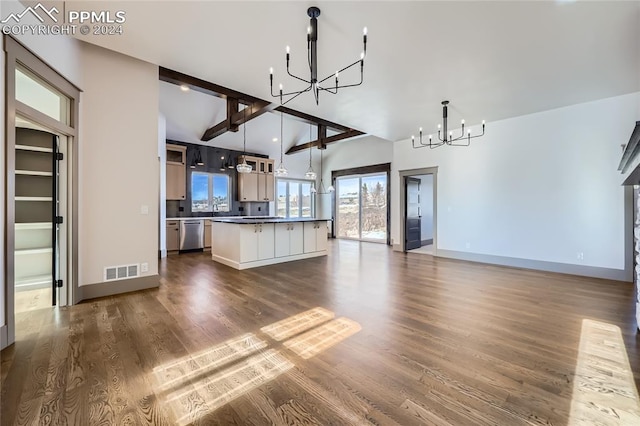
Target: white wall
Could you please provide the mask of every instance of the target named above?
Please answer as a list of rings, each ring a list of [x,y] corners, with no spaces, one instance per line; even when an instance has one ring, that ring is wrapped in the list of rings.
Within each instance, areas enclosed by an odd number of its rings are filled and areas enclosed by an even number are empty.
[[[384,139],[373,136],[366,136],[357,139],[342,141],[327,145],[324,155],[323,162],[323,175],[325,187],[331,186],[331,171],[388,163],[392,163],[393,151],[393,143]],[[320,195],[318,198],[318,205],[317,216],[324,218],[331,218],[332,214],[331,209],[331,203],[332,195]],[[320,172],[319,168],[315,170],[318,172],[318,186],[320,179]],[[313,156],[319,156],[316,149]]]
[[[421,179],[420,192],[421,222],[421,240],[433,239],[433,175],[421,175],[415,177]]]
[[[635,93],[543,112],[487,124],[487,134],[466,148],[443,147],[433,150],[412,148],[410,140],[394,143],[392,189],[399,188],[398,171],[438,166],[437,206],[438,212],[438,249],[624,270],[625,264],[624,192],[617,167],[621,153],[620,145],[628,139],[630,126],[635,120],[639,93]],[[392,194],[392,239],[399,241],[399,197],[396,189]],[[578,253],[583,253],[583,259],[578,261]]]

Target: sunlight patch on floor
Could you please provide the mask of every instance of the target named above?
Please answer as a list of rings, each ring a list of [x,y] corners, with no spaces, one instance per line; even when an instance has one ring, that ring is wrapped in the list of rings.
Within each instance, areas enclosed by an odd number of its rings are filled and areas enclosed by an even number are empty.
[[[165,391],[190,380],[206,374],[231,362],[239,360],[267,346],[267,343],[260,339],[250,332],[241,336],[226,341],[220,344],[201,352],[187,356],[173,362],[154,368],[154,375],[156,380],[157,386],[160,391]]]
[[[177,424],[184,425],[195,421],[207,413],[212,412],[238,397],[260,386],[295,366],[276,350],[272,349],[259,353],[232,366],[200,379],[195,383],[168,394],[165,400],[171,407],[177,419]]]
[[[620,328],[614,325],[592,320],[583,319],[579,350],[575,374],[570,416],[568,426],[573,426],[590,424],[607,425],[640,425],[640,399],[634,383],[633,373],[630,366]]]
[[[329,348],[342,341],[361,330],[361,326],[356,322],[347,318],[342,317],[325,324],[296,337],[284,342],[284,346],[291,350],[304,359],[308,359]]]
[[[277,341],[280,341],[300,333],[325,322],[334,318],[335,314],[329,310],[319,307],[317,307],[261,328],[261,331]]]
[[[167,404],[177,424],[184,425],[198,420],[233,400],[259,387],[294,367],[293,363],[277,350],[269,347],[275,345],[280,346],[275,342],[287,339],[282,345],[304,359],[308,359],[337,344],[361,330],[361,326],[356,322],[345,317],[333,320],[336,314],[326,309],[318,307],[266,326],[261,329],[268,337],[264,340],[251,333],[247,333],[197,353],[189,355],[154,368],[153,373],[155,392],[163,402]]]

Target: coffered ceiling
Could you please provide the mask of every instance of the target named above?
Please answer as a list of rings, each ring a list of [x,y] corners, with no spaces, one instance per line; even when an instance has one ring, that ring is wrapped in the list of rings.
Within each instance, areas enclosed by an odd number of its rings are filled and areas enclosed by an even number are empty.
[[[127,11],[123,36],[76,36],[83,40],[271,101],[268,73],[271,66],[275,69],[275,83],[283,83],[286,89],[301,88],[294,80],[284,75],[285,45],[291,45],[291,68],[302,75],[306,65],[306,47],[307,7],[320,6],[318,56],[320,74],[329,75],[360,56],[363,26],[368,26],[369,36],[363,86],[343,90],[337,96],[323,95],[317,107],[311,94],[301,96],[287,106],[393,141],[406,138],[418,127],[434,128],[441,119],[441,100],[451,100],[449,116],[453,121],[464,117],[468,125],[478,125],[482,119],[492,121],[632,92],[640,90],[640,2],[592,1],[505,2],[417,1],[250,2],[240,1],[67,2],[67,7]],[[215,114],[224,114],[224,108],[210,113],[208,123],[194,123],[202,108],[216,106],[203,100],[201,105],[194,101],[192,120],[182,118],[175,129],[197,135],[203,126],[215,122]],[[266,113],[263,125],[272,120],[279,121],[276,115]],[[341,81],[358,80],[357,74],[341,76]],[[303,135],[304,126],[290,131]],[[263,132],[270,141],[274,129]]]

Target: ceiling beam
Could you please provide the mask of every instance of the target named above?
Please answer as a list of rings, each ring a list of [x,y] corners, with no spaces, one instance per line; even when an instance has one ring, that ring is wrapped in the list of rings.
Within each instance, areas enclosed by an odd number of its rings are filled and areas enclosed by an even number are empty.
[[[280,111],[301,121],[310,124],[321,124],[325,126],[330,129],[338,131],[346,131],[351,130],[349,127],[336,123],[317,117],[298,111],[282,106],[278,106],[273,110],[280,112]]]
[[[181,86],[183,85],[188,87],[193,90],[210,95],[226,99],[228,97],[236,98],[243,104],[247,105],[259,101],[266,102],[259,98],[218,85],[195,77],[162,67],[159,67],[159,80],[165,82]]]
[[[269,102],[259,100],[245,107],[242,111],[238,111],[239,105],[239,101],[234,98],[227,98],[227,117],[221,122],[213,126],[205,131],[201,139],[203,141],[208,141],[229,131],[236,132],[239,126],[271,110]]]
[[[350,129],[345,132],[341,133],[319,140],[311,141],[307,143],[299,145],[294,146],[286,152],[287,155],[292,154],[299,151],[311,148],[315,146],[326,146],[327,144],[337,142],[345,139],[352,138],[357,136],[364,135],[365,133],[354,129]]]

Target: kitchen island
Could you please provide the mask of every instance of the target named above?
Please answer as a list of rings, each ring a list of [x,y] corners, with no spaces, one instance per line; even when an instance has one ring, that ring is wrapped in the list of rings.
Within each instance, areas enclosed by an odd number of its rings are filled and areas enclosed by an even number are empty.
[[[213,260],[239,270],[256,267],[327,255],[327,219],[307,218],[292,218],[288,219],[277,217],[217,217],[211,219],[212,255]]]

